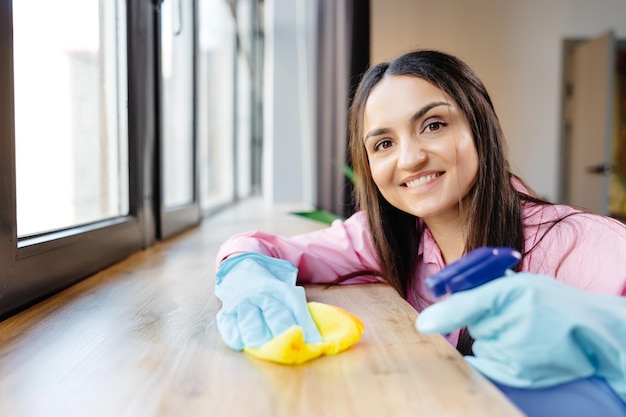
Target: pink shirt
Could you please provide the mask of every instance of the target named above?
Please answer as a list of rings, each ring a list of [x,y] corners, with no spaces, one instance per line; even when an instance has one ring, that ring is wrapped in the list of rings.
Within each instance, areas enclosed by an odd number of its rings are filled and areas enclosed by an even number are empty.
[[[626,227],[614,219],[581,213],[568,217],[549,230],[551,224],[541,224],[577,211],[568,206],[527,204],[524,208],[526,252],[533,247],[532,251],[524,257],[521,270],[538,274],[546,274],[582,290],[605,294],[626,295]],[[266,255],[291,261],[299,268],[298,282],[303,283],[329,283],[341,276],[357,271],[379,269],[365,213],[360,211],[344,221],[337,220],[328,228],[291,237],[278,236],[257,231],[235,235],[225,242],[218,252],[217,263],[233,252],[258,252]],[[418,260],[412,285],[417,285],[421,294],[427,295],[422,289],[425,278],[441,270],[445,265],[440,249],[429,230],[425,228],[418,251]],[[343,283],[385,282],[382,278],[375,276],[359,276]],[[419,311],[428,306],[409,295],[407,301]],[[451,344],[456,345],[458,332],[447,337]]]

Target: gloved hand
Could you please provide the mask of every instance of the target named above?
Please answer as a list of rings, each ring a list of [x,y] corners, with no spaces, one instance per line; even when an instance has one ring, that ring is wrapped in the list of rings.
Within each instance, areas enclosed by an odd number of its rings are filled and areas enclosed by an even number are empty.
[[[218,331],[226,345],[235,350],[241,350],[245,347],[258,348],[274,337],[281,334],[294,325],[303,328],[305,342],[318,343],[323,340],[308,310],[304,289],[296,285],[297,269],[291,262],[273,258],[257,253],[245,253],[228,258],[220,264],[216,276],[215,295],[224,303],[216,318]]]
[[[456,293],[424,310],[418,317],[416,323],[418,330],[424,333],[447,333],[466,326],[475,340],[473,347],[474,357],[466,357],[466,361],[488,377],[507,386],[537,388],[548,387],[594,375],[603,378],[622,399],[626,402],[626,298],[588,293],[562,283],[551,277],[526,273],[514,273],[509,271],[506,276],[470,290]]]

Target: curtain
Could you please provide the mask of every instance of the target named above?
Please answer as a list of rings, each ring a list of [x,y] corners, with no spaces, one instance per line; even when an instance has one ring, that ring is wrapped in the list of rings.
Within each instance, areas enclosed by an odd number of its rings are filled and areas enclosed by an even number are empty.
[[[342,164],[350,164],[348,152],[348,112],[352,93],[362,74],[369,64],[369,0],[318,0],[318,38],[317,47],[318,67],[316,83],[317,87],[316,136],[317,204],[319,208],[344,216],[350,215],[354,209],[352,202],[352,185],[341,169]]]

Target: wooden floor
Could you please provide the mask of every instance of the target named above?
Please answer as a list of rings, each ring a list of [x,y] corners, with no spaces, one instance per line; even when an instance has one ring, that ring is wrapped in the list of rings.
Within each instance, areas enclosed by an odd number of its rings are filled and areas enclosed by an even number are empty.
[[[395,306],[389,304],[384,297],[397,297],[386,286],[380,285],[377,293],[354,286],[350,297],[343,297],[344,309],[380,308],[378,313],[359,310],[366,324],[366,335],[353,350],[296,369],[254,360],[241,353],[230,351],[218,339],[214,316],[220,306],[213,293],[215,253],[224,239],[236,232],[255,229],[289,235],[316,229],[323,225],[288,214],[290,209],[299,210],[303,207],[267,207],[257,199],[214,215],[197,228],[136,254],[27,310],[0,323],[0,416],[23,417],[82,416],[195,416],[398,415],[520,415],[484,378],[471,370],[439,336],[423,337],[411,327],[416,315],[402,300]],[[311,291],[323,301],[342,305],[342,297],[333,291],[322,293]],[[447,371],[455,374],[446,381]]]

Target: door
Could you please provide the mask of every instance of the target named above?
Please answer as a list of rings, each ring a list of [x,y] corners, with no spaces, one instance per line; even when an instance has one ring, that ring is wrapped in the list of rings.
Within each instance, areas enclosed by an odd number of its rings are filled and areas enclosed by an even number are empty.
[[[569,56],[568,70],[569,76],[569,91],[566,103],[566,123],[569,127],[569,133],[566,138],[565,185],[565,197],[566,203],[604,214],[608,214],[608,195],[613,127],[613,105],[615,42],[613,34],[609,32],[593,40],[578,44]]]

